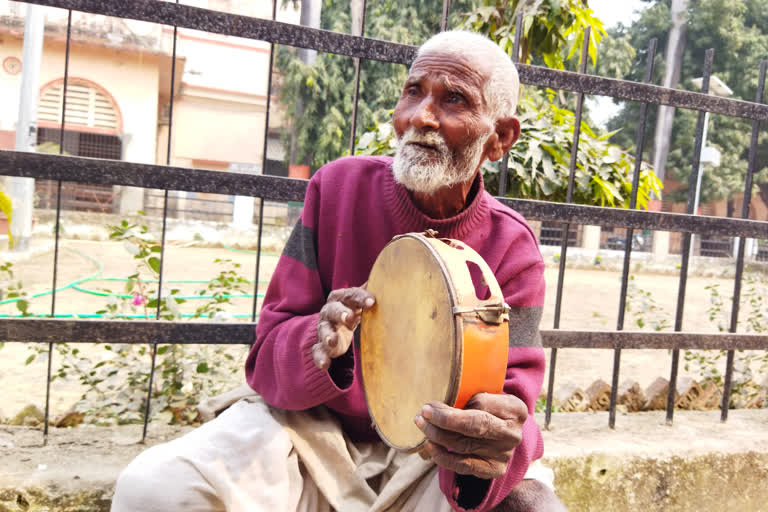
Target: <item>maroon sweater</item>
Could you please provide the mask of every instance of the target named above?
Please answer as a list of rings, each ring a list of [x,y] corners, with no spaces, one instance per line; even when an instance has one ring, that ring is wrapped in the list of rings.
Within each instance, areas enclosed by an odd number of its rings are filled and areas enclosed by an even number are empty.
[[[470,193],[471,203],[459,215],[446,219],[431,219],[416,208],[405,188],[395,182],[391,170],[391,159],[382,157],[346,157],[333,162],[320,169],[309,182],[302,214],[286,245],[267,290],[256,331],[256,341],[246,362],[247,382],[273,407],[289,410],[304,410],[323,404],[337,415],[346,433],[355,441],[379,439],[372,427],[363,392],[358,352],[353,343],[347,355],[334,359],[330,371],[317,370],[313,362],[311,348],[317,341],[318,314],[331,290],[362,285],[366,281],[377,255],[395,235],[434,229],[443,237],[462,240],[479,253],[492,269],[510,306],[510,344],[504,391],[520,398],[526,403],[531,415],[524,425],[522,442],[515,450],[505,475],[490,482],[476,482],[440,468],[440,488],[456,511],[463,506],[484,512],[497,505],[523,477],[531,461],[542,457],[543,445],[540,433],[532,415],[542,382],[545,365],[538,329],[544,298],[543,262],[533,233],[520,215],[500,203],[484,190],[481,176],[477,179]]]

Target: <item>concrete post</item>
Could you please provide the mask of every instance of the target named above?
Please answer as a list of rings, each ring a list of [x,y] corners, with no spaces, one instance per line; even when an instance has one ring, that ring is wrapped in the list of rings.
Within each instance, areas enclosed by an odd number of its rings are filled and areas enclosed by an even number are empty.
[[[652,248],[654,261],[664,261],[669,254],[670,238],[670,232],[664,231],[655,231],[653,234],[653,241]]]
[[[745,261],[750,261],[756,256],[758,251],[757,240],[753,238],[747,238],[745,241]],[[732,254],[734,259],[738,257],[739,247],[741,239],[737,237],[733,239],[733,252]]]
[[[19,151],[34,152],[37,141],[37,114],[39,90],[40,64],[42,55],[45,17],[43,7],[28,3],[23,46],[21,88],[19,104],[19,112],[16,132],[15,149]],[[10,230],[15,242],[14,251],[24,251],[29,248],[32,229],[34,187],[35,179],[29,178],[8,177],[6,183],[12,203],[12,217]]]
[[[138,211],[143,211],[144,205],[144,198],[145,192],[143,188],[138,187],[120,186],[119,207],[119,213],[122,215],[133,215]],[[122,135],[122,160],[127,161],[141,163],[154,163],[154,161],[147,158],[147,155],[140,151],[139,145],[135,143],[134,138],[130,133]]]
[[[254,207],[255,198],[248,196],[235,196],[233,206],[232,223],[234,227],[244,229],[253,225]],[[257,164],[239,163],[234,162],[229,165],[229,172],[236,172],[246,174],[260,174],[260,168]]]
[[[601,226],[585,225],[583,227],[583,238],[582,245],[584,249],[592,250],[596,252],[600,250],[601,234]]]

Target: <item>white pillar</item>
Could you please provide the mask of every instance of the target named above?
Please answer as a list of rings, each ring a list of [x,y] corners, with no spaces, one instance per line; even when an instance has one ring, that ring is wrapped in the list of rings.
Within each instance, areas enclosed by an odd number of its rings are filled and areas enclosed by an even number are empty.
[[[758,248],[756,239],[752,238],[747,238],[745,241],[745,260],[748,261],[754,258],[758,252]],[[738,257],[739,246],[741,238],[737,237],[734,238],[733,251],[733,257],[736,258]]]
[[[248,196],[235,196],[233,206],[232,223],[234,227],[245,229],[253,225],[254,207],[255,198]],[[230,162],[228,172],[235,172],[243,174],[256,175],[260,174],[261,170],[259,165],[250,163],[246,163]]]
[[[664,231],[657,231],[653,233],[653,245],[652,243],[653,256],[656,261],[662,261],[666,259],[669,254],[670,236],[670,232]]]
[[[583,238],[582,245],[584,249],[593,250],[596,252],[600,250],[601,232],[600,226],[584,225],[583,228]]]
[[[154,163],[154,150],[151,152],[141,148],[140,141],[130,133],[126,133],[121,137],[122,143],[122,160],[131,162],[142,163]],[[120,186],[119,213],[122,215],[134,215],[138,211],[143,211],[144,205],[144,189],[139,187]]]
[[[245,229],[253,225],[254,207],[254,197],[239,196],[235,196],[233,208],[233,218],[232,223],[234,227]]]
[[[21,87],[15,145],[16,151],[34,152],[37,141],[37,115],[39,88],[40,64],[42,55],[44,32],[44,11],[42,6],[28,4],[23,45]],[[30,178],[9,177],[6,182],[12,203],[12,216],[10,230],[15,242],[14,250],[23,251],[29,248],[32,229],[34,186],[35,180]]]

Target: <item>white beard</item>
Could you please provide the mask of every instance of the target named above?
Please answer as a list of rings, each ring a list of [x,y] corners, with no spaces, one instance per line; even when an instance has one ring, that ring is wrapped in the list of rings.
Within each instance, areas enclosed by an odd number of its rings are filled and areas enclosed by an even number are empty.
[[[397,140],[396,153],[393,160],[392,167],[395,180],[409,190],[413,192],[432,194],[445,187],[450,187],[466,182],[472,178],[480,163],[484,145],[491,133],[480,137],[459,153],[451,151],[442,136],[435,132],[421,134],[411,127],[402,137]],[[434,151],[414,144],[425,144],[435,147]]]

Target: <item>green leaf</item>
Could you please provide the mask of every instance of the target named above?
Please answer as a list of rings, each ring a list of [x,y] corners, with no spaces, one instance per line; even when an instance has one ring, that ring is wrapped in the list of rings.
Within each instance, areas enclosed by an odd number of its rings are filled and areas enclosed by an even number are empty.
[[[208,373],[209,369],[208,365],[206,362],[202,362],[198,364],[196,369],[197,373]]]
[[[545,176],[550,180],[554,182],[558,182],[559,181],[554,169],[552,161],[549,156],[545,155],[542,158],[542,165]]]
[[[152,252],[158,253],[162,251],[162,246],[158,245],[155,245],[151,247],[150,250]]]
[[[29,301],[22,299],[20,299],[15,303],[18,310],[23,313],[27,313],[29,305]]]
[[[155,272],[159,274],[161,266],[161,262],[159,258],[155,257],[151,257],[148,259],[148,263],[151,269]]]
[[[36,354],[32,354],[26,359],[25,364],[25,365],[29,365],[30,364],[35,360],[36,356]]]

